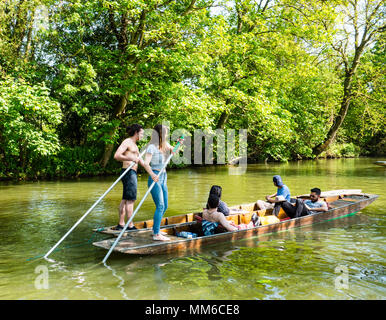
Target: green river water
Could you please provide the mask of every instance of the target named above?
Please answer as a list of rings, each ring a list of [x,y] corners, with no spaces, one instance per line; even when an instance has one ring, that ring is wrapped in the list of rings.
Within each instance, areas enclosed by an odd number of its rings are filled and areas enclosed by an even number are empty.
[[[319,187],[323,190],[344,189],[361,189],[367,193],[374,193],[380,196],[374,203],[355,215],[311,226],[265,236],[212,245],[198,251],[175,255],[134,256],[112,253],[105,267],[101,262],[107,251],[93,246],[91,242],[103,239],[107,236],[93,233],[92,228],[116,224],[122,187],[120,182],[83,222],[74,231],[47,260],[41,258],[68,230],[114,181],[116,177],[83,178],[76,180],[16,183],[6,182],[0,183],[0,299],[253,299],[386,299],[385,245],[386,205],[386,168],[372,164],[379,159],[361,158],[291,162],[284,164],[251,164],[244,175],[230,175],[226,166],[215,166],[168,171],[169,205],[166,216],[198,211],[204,206],[211,185],[216,184],[223,186],[223,199],[229,206],[255,201],[275,192],[272,175],[280,174],[293,195],[308,193],[312,187]],[[136,216],[135,221],[153,218],[154,206],[150,195]],[[147,187],[147,174],[139,176],[139,200],[145,194]],[[339,269],[345,269],[346,287],[336,285],[336,278],[343,276]],[[41,269],[46,271],[48,288],[41,287]]]

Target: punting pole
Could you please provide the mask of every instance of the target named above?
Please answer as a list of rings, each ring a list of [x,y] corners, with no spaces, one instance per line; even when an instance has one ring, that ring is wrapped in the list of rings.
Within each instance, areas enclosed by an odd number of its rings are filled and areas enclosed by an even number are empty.
[[[47,258],[63,240],[76,228],[76,226],[80,224],[84,219],[96,206],[112,189],[122,178],[135,164],[135,162],[133,162],[120,176],[109,188],[88,210],[73,226],[55,245],[55,246],[50,249],[43,258]],[[141,158],[144,155],[146,150],[144,150],[140,155]]]
[[[156,182],[154,180],[151,185],[148,189],[141,201],[138,205],[130,218],[127,222],[117,238],[113,244],[104,258],[102,262],[105,264],[112,251],[113,251],[115,247],[131,222],[143,203],[146,198],[154,186]],[[174,154],[170,154],[167,160],[157,176],[158,177],[160,176],[165,169],[173,155]],[[173,150],[173,153],[177,151],[177,150],[180,145],[180,140],[176,145]],[[181,140],[185,137],[181,136]]]

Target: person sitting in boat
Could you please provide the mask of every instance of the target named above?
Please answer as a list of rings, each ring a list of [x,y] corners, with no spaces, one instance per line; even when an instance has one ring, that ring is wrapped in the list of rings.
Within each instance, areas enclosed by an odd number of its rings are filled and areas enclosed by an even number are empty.
[[[210,190],[209,196],[212,194],[216,195],[220,199],[219,204],[217,208],[217,211],[223,213],[224,216],[229,216],[230,210],[227,205],[226,203],[221,200],[222,189],[221,186],[215,185],[213,185]],[[209,209],[208,203],[206,206],[206,209]]]
[[[284,184],[280,175],[275,175],[273,178],[273,182],[276,187],[277,187],[277,191],[275,194],[269,195],[265,197],[267,201],[257,200],[257,204],[258,210],[267,209],[274,209],[275,205],[278,205],[282,203],[282,198],[289,202],[291,201],[291,197],[289,188]]]
[[[202,226],[203,232],[205,236],[212,235],[214,234],[216,229],[218,225],[222,225],[227,231],[235,231],[250,228],[259,225],[259,220],[257,215],[255,214],[252,218],[251,222],[247,226],[246,224],[242,225],[235,225],[227,220],[223,214],[217,211],[218,206],[220,200],[218,196],[214,194],[210,194],[208,200],[207,205],[208,203],[208,209],[204,209],[202,215]]]
[[[296,218],[300,217],[321,212],[328,211],[328,207],[326,202],[320,200],[321,190],[318,188],[312,188],[310,195],[310,199],[305,200],[304,202],[300,199],[296,199],[296,203],[293,204],[289,202],[283,202],[281,206],[289,218]]]

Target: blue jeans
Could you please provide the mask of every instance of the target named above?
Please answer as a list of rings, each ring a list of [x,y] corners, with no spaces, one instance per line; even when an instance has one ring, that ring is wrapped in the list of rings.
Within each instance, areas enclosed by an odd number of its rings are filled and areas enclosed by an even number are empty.
[[[159,176],[159,181],[152,187],[151,193],[153,200],[156,206],[156,209],[154,214],[153,231],[154,234],[159,234],[160,229],[161,220],[168,206],[168,196],[167,179],[167,175],[165,171]],[[148,182],[148,188],[153,183],[152,179],[149,175]],[[153,170],[154,173],[158,175],[159,171],[157,170]]]

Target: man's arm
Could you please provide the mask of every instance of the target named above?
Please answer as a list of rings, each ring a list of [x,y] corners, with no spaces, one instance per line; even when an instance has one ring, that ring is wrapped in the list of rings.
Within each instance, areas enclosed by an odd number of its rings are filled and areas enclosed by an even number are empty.
[[[326,202],[323,201],[323,206],[319,208],[311,208],[305,204],[306,209],[314,211],[319,211],[323,212],[328,211],[328,207]]]
[[[125,155],[125,152],[129,149],[130,145],[130,144],[127,138],[126,140],[123,141],[116,151],[114,155],[114,159],[121,162],[128,161],[133,161],[138,162],[139,158],[137,156],[133,155]]]
[[[277,202],[273,199],[270,199],[277,196],[277,193],[274,194],[266,196],[266,200],[271,203]]]
[[[311,210],[317,211],[321,211],[325,212],[323,211],[328,211],[328,207],[326,202],[324,200],[323,202],[323,206],[319,208],[315,208]]]

